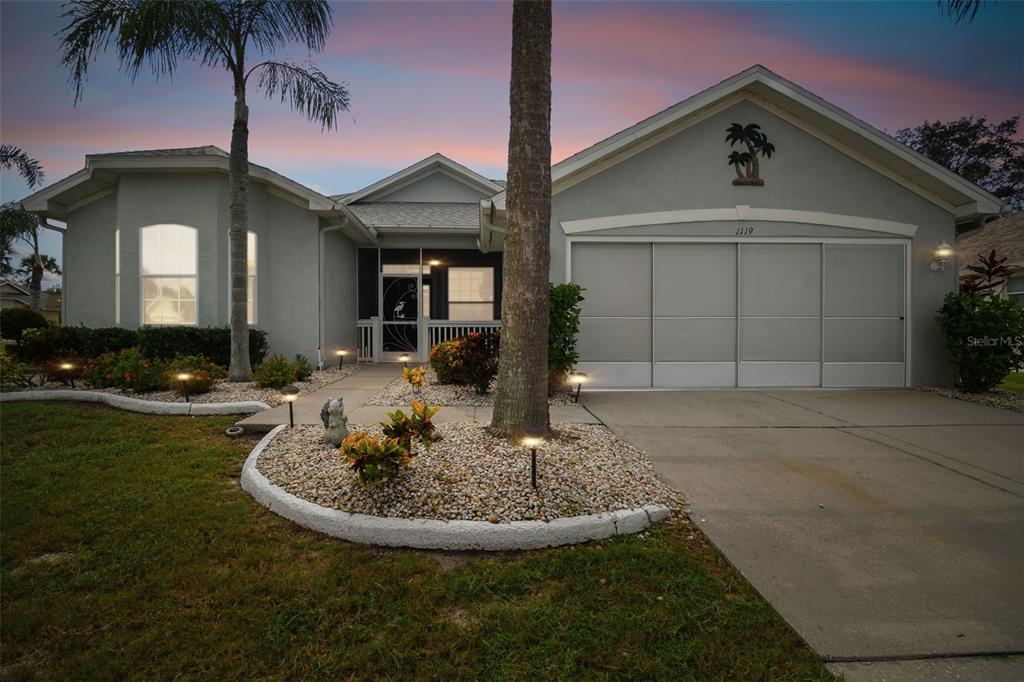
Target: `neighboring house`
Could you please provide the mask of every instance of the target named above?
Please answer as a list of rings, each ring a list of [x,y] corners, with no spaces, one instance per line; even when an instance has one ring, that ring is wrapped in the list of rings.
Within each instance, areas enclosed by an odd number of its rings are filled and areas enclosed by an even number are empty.
[[[8,280],[0,280],[0,308],[32,308],[32,295],[28,287]],[[59,323],[61,318],[61,297],[47,292],[40,292],[40,307],[39,312],[49,321]]]
[[[955,225],[999,214],[998,199],[776,74],[757,65],[553,166],[550,280],[578,282],[586,288],[579,342],[580,365],[598,385],[635,387],[742,386],[889,386],[950,384],[952,372],[933,318],[944,294],[957,286],[956,268],[931,268],[941,242],[954,243]],[[504,210],[503,185],[437,154],[359,191],[329,198],[255,163],[250,166],[250,323],[267,330],[272,351],[328,360],[338,348],[357,348],[362,359],[391,360],[406,352],[422,360],[436,340],[499,324]],[[68,222],[63,256],[66,323],[102,325],[177,324],[224,325],[228,322],[228,219],[227,154],[214,147],[88,155],[85,169],[23,200],[26,209]],[[726,159],[735,150],[724,138],[732,123],[758,124],[776,149],[759,167],[731,167]]]
[[[994,250],[999,257],[1008,258],[1006,265],[1018,271],[1009,280],[1006,293],[1010,298],[1024,305],[1024,213],[1015,213],[985,224],[982,228],[962,234],[958,239],[956,252],[961,276],[972,274],[965,266],[978,264],[979,256],[987,256]]]

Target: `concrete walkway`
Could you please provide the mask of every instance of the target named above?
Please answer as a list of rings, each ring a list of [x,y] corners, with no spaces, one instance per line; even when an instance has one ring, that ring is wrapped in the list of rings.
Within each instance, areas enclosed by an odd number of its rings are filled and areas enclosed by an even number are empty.
[[[390,383],[401,376],[402,365],[395,363],[366,363],[358,372],[301,397],[293,403],[295,424],[321,424],[320,412],[324,403],[329,399],[340,397],[344,400],[345,410],[351,424],[372,424],[387,420],[387,413],[398,408],[408,409],[409,405],[383,406],[368,406],[363,404]],[[433,419],[438,424],[450,423],[491,422],[492,407],[446,406]],[[288,405],[284,404],[252,415],[238,422],[239,426],[251,432],[258,433],[268,432],[277,425],[288,423]],[[551,406],[551,419],[553,423],[599,423],[598,419],[582,406],[559,406]]]
[[[711,390],[663,392],[585,392],[584,404],[622,437],[648,453],[660,473],[689,500],[694,521],[798,632],[826,660],[849,680],[972,679],[980,672],[986,680],[1024,680],[1024,647],[1024,415],[911,390]],[[931,663],[904,659],[935,657]]]

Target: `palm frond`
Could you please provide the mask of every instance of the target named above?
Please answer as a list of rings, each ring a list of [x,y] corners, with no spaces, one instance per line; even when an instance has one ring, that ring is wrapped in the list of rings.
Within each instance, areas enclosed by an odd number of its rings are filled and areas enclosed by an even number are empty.
[[[263,90],[267,98],[280,97],[280,101],[288,103],[293,111],[297,111],[312,121],[319,122],[324,130],[337,128],[338,114],[349,110],[350,96],[346,83],[337,83],[331,80],[316,66],[308,62],[301,65],[288,62],[268,61],[255,66],[250,72],[260,70],[258,87]]]
[[[955,25],[965,21],[971,24],[976,17],[981,6],[983,0],[938,0],[940,13],[948,15]]]
[[[45,176],[41,164],[19,148],[12,145],[5,144],[0,146],[0,168],[7,170],[16,170],[20,176],[24,179],[31,189],[41,183]]]
[[[277,47],[287,42],[296,42],[304,44],[310,53],[318,53],[323,50],[333,24],[332,11],[326,0],[247,0],[239,4],[245,22],[244,33],[261,53],[273,54]]]

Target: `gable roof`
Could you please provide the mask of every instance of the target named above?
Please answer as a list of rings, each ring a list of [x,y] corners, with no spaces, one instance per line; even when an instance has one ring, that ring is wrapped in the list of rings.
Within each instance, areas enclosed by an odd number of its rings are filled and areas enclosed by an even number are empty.
[[[372,200],[375,196],[379,196],[437,172],[441,172],[487,195],[491,195],[502,190],[500,185],[468,168],[439,153],[436,153],[362,189],[339,197],[346,204]]]
[[[1001,202],[993,195],[841,109],[760,65],[755,65],[719,83],[577,153],[552,166],[552,193],[556,194],[597,171],[642,151],[660,135],[673,134],[684,127],[689,120],[707,115],[709,109],[747,99],[778,115],[850,156],[880,172],[952,213],[958,222],[1000,213]],[[490,199],[491,206],[482,205],[485,211],[504,211],[505,191]]]
[[[474,229],[478,227],[478,205],[474,203],[432,202],[368,202],[348,205],[365,225],[376,227],[415,227],[468,228]]]
[[[1017,265],[1024,264],[1024,212],[1018,212],[990,222],[977,230],[966,233],[957,240],[956,252],[961,264],[966,265],[977,262],[979,254],[987,255],[994,249],[999,257],[1007,257],[1009,264]]]

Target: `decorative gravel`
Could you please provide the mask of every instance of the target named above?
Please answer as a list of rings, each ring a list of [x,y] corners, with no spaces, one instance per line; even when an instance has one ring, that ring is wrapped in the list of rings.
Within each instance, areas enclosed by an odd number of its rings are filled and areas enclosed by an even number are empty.
[[[410,384],[401,378],[396,379],[366,401],[363,405],[376,406],[408,405],[414,399],[424,401],[431,405],[452,406],[471,406],[480,407],[493,405],[495,382],[492,381],[489,391],[483,395],[478,395],[473,387],[469,386],[438,383],[432,370],[428,369],[422,386],[419,393],[415,393]],[[573,395],[567,390],[557,391],[549,397],[549,405],[573,405]]]
[[[989,406],[1006,409],[1020,413],[1024,413],[1024,394],[997,388],[993,388],[986,392],[977,394],[962,392],[956,389],[944,388],[925,388],[924,391],[947,397]]]
[[[600,425],[574,424],[560,425],[557,435],[538,451],[538,489],[530,486],[530,452],[525,447],[488,435],[483,424],[439,424],[438,430],[444,437],[427,451],[419,447],[409,467],[392,480],[376,485],[363,485],[336,448],[324,444],[322,426],[299,426],[281,431],[261,454],[257,469],[276,485],[305,500],[342,511],[388,517],[503,522],[523,520],[545,520],[660,504],[676,510],[683,508],[681,496],[659,480],[646,456]],[[380,436],[380,426],[350,426]]]
[[[285,402],[279,389],[263,388],[257,387],[254,382],[238,382],[222,381],[214,385],[210,392],[189,396],[189,401],[197,404],[252,401],[260,401],[272,406]],[[314,391],[326,385],[340,380],[357,372],[359,368],[354,362],[341,369],[334,367],[314,371],[309,380],[295,383],[302,395]],[[172,391],[161,391],[141,393],[111,388],[91,388],[76,380],[76,389],[130,396],[138,399],[162,402],[183,402],[182,394]],[[48,382],[41,386],[34,386],[26,390],[42,390],[67,389],[71,387],[58,382]]]

